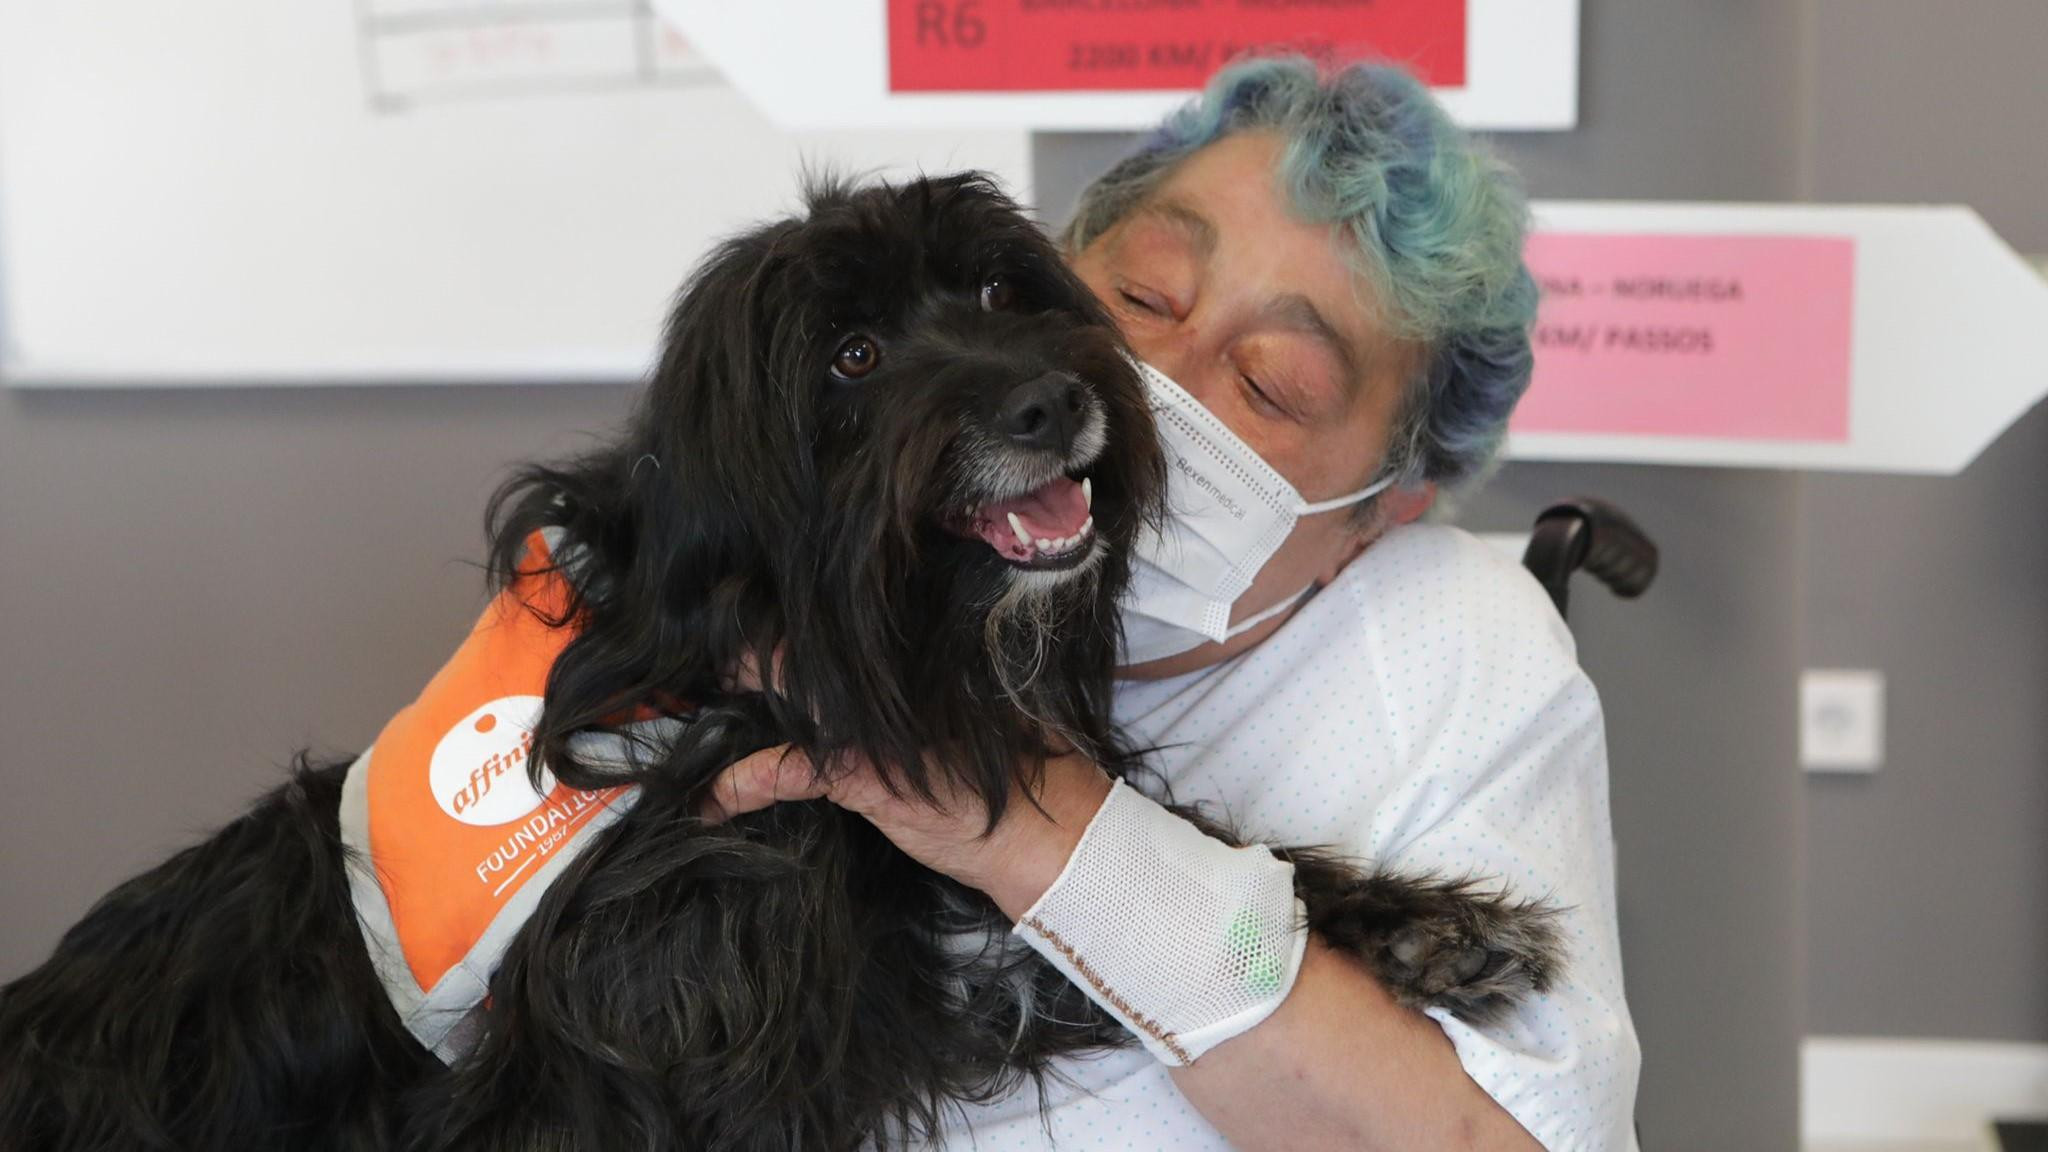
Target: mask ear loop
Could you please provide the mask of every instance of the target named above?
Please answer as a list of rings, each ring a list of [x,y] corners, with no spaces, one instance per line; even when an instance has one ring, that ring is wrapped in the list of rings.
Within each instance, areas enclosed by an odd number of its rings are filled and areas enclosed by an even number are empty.
[[[1222,641],[1217,643],[1226,642],[1293,608],[1307,599],[1318,590],[1318,585],[1313,582],[1297,593],[1244,620],[1228,626]]]
[[[1373,496],[1393,485],[1396,477],[1390,475],[1369,485],[1365,488],[1352,494],[1313,503],[1303,503],[1296,508],[1296,515],[1310,515],[1332,510],[1360,502]]]
[[[1228,627],[1223,641],[1231,639],[1299,604],[1320,591],[1320,584],[1312,582],[1299,593]],[[1387,476],[1356,493],[1319,502],[1302,504],[1297,510],[1297,515],[1308,515],[1333,510],[1363,501],[1392,486],[1397,477]]]

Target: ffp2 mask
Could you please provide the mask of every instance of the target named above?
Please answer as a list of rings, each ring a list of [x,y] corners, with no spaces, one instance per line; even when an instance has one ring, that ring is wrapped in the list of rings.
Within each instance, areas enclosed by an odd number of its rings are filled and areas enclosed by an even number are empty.
[[[1280,613],[1300,598],[1292,597],[1232,626],[1231,608],[1291,532],[1299,518],[1359,503],[1392,485],[1390,476],[1348,495],[1311,503],[1208,409],[1157,368],[1138,361],[1169,468],[1166,511],[1159,525],[1144,528],[1134,545],[1132,583],[1122,606],[1125,664],[1143,663],[1187,652],[1205,642],[1223,642]]]

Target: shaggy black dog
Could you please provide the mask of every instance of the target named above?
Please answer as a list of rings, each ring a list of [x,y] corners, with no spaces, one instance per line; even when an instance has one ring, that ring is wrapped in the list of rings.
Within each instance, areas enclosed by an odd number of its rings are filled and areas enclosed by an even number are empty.
[[[1044,236],[982,178],[815,188],[804,213],[725,243],[679,296],[652,384],[623,435],[586,458],[521,472],[497,494],[490,513],[494,580],[511,585],[531,532],[556,527],[575,545],[572,604],[548,622],[575,634],[551,670],[534,748],[561,781],[584,788],[635,783],[639,801],[554,883],[495,974],[474,1047],[445,1066],[406,1033],[373,971],[354,917],[336,814],[345,766],[299,762],[290,781],[220,833],[106,896],[40,969],[0,991],[0,1149],[840,1149],[928,1134],[949,1102],[1003,1093],[1059,1055],[1128,1041],[1076,988],[1009,937],[988,900],[909,861],[862,820],[825,803],[786,804],[711,827],[695,815],[711,778],[750,751],[790,741],[830,771],[858,754],[917,794],[942,770],[980,795],[995,815],[1056,745],[1076,748],[1118,773],[1140,766],[1110,722],[1116,612],[1134,533],[1160,504],[1164,475],[1143,392],[1111,325]],[[1298,876],[1316,930],[1363,958],[1402,1000],[1487,1017],[1548,980],[1557,954],[1546,911],[1449,883],[1408,880],[1297,852]],[[682,718],[681,735],[628,778],[579,758],[570,738],[649,705]],[[772,669],[770,691],[744,688],[747,669]]]

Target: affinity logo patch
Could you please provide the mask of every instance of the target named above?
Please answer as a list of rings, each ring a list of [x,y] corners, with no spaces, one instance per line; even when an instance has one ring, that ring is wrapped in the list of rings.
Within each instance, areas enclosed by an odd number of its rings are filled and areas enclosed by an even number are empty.
[[[429,786],[439,806],[451,818],[472,826],[494,826],[509,823],[537,809],[554,786],[553,777],[543,771],[540,790],[536,792],[527,774],[534,728],[544,703],[541,696],[517,695],[498,698],[475,710],[452,727],[437,744],[429,765]]]

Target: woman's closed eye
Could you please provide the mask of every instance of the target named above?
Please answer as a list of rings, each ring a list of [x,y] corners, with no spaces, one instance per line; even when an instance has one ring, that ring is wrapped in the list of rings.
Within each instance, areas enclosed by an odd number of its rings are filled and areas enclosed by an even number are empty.
[[[1262,416],[1299,424],[1330,415],[1315,398],[1322,394],[1315,390],[1314,378],[1305,367],[1259,348],[1234,348],[1228,363],[1237,377],[1247,406]]]
[[[1239,378],[1247,394],[1248,402],[1256,409],[1269,416],[1280,419],[1293,420],[1299,419],[1294,413],[1282,404],[1252,376],[1243,372],[1239,372]]]
[[[1273,400],[1250,374],[1243,372],[1239,372],[1239,378],[1249,397],[1255,402],[1269,408],[1277,408],[1277,404]]]
[[[1127,283],[1117,285],[1117,292],[1121,302],[1130,310],[1161,318],[1173,318],[1173,313],[1170,304],[1165,297],[1143,286]]]

